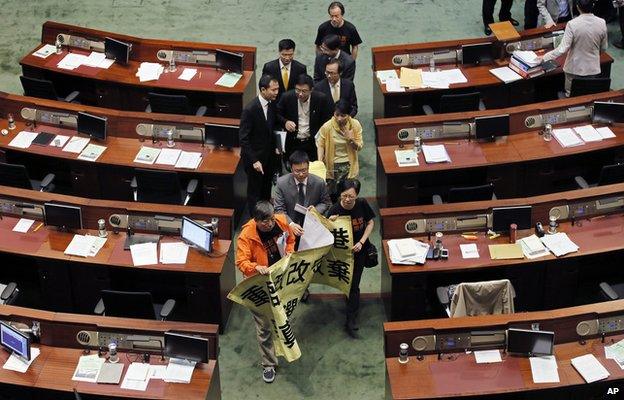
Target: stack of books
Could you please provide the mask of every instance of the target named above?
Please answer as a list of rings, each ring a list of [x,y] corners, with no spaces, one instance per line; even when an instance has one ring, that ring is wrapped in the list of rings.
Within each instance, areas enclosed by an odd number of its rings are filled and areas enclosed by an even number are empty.
[[[533,78],[544,74],[545,73],[540,60],[534,51],[514,51],[510,60],[509,67],[524,78]]]

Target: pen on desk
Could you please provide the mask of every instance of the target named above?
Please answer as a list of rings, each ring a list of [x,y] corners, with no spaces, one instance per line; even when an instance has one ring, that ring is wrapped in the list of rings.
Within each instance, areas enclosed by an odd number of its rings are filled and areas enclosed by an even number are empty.
[[[462,143],[460,142],[445,142],[441,144],[445,145],[459,145]]]
[[[202,72],[200,70],[199,75],[200,80],[202,76]]]
[[[37,225],[33,231],[34,232],[36,232],[44,225],[42,221],[38,226]]]
[[[472,235],[462,234],[461,237],[467,240],[476,240],[479,238],[475,235]]]

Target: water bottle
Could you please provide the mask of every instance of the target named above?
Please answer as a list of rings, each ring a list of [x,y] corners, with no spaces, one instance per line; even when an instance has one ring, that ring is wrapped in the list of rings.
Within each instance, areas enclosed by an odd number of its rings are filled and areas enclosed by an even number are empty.
[[[430,58],[430,72],[435,72],[436,70],[435,61],[435,57],[432,55]]]
[[[552,126],[551,124],[547,124],[544,126],[543,135],[543,140],[548,142],[552,140]]]
[[[8,125],[8,129],[10,130],[14,130],[16,127],[15,121],[13,115],[14,114],[9,113],[7,116]]]
[[[414,139],[414,152],[415,154],[419,154],[421,152],[422,148],[421,141],[422,141],[420,136],[416,135]]]
[[[62,52],[62,44],[59,38],[57,36],[55,43],[56,50],[56,54],[61,54]]]
[[[409,359],[408,354],[408,344],[406,343],[401,343],[400,346],[399,359],[399,363],[403,364],[408,363]]]
[[[120,360],[119,359],[117,352],[117,346],[115,342],[111,342],[108,346],[109,352],[109,357],[108,359],[110,363],[116,363]]]
[[[549,228],[548,233],[551,234],[556,234],[557,232],[557,227],[558,225],[557,220],[557,216],[552,215],[550,216],[549,217]]]
[[[175,61],[175,58],[172,54],[172,57],[169,63],[168,71],[171,72],[175,72],[177,69]]]
[[[167,133],[167,147],[171,147],[170,148],[175,146],[175,144],[173,136],[173,132],[172,130],[168,130]]]
[[[105,221],[104,219],[99,219],[98,222],[98,236],[103,238],[107,236]]]

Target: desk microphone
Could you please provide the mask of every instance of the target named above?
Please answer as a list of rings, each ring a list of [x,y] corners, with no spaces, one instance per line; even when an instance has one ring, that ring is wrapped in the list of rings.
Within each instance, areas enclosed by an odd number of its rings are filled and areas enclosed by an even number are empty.
[[[73,388],[73,392],[74,394],[75,400],[82,400],[81,396],[80,395],[76,389],[77,388]]]

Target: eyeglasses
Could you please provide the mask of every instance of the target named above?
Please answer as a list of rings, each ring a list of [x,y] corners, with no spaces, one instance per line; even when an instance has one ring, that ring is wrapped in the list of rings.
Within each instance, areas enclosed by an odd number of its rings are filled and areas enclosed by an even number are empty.
[[[305,169],[291,169],[291,170],[293,174],[302,175],[308,173],[309,169],[307,168]]]
[[[301,89],[295,88],[295,93],[298,94],[306,94],[310,92],[312,90],[308,89]]]
[[[340,196],[342,199],[349,200],[355,199],[357,196],[346,194],[341,194]]]

